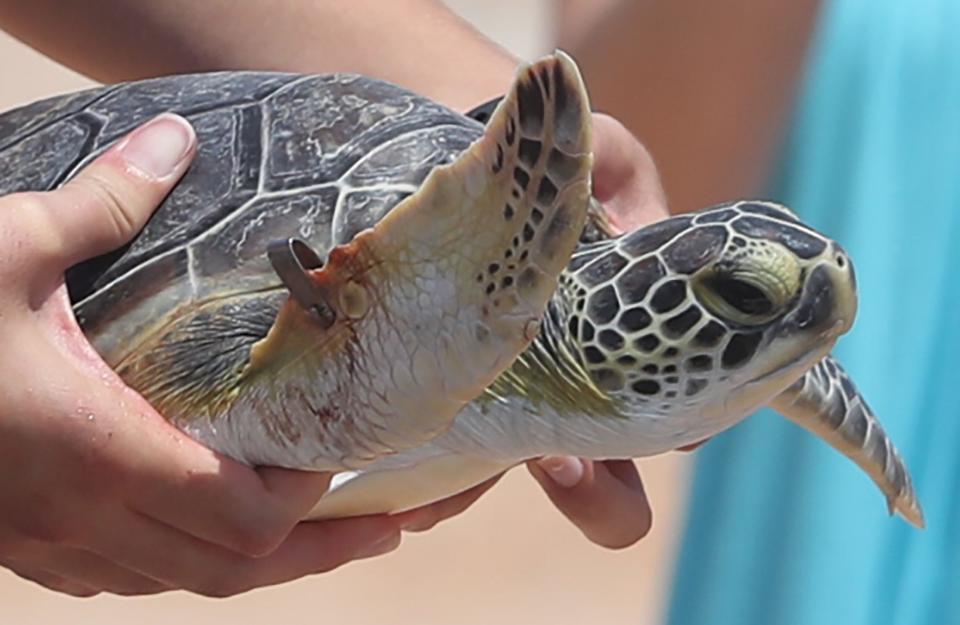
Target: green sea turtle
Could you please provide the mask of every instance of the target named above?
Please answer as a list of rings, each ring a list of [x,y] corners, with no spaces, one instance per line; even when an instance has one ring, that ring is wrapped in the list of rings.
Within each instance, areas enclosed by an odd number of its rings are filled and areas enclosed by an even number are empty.
[[[310,518],[400,511],[456,493],[526,459],[552,453],[596,458],[631,458],[660,453],[713,436],[767,403],[822,438],[858,463],[883,490],[891,509],[922,526],[922,514],[903,461],[854,386],[829,353],[836,339],[850,328],[857,310],[853,266],[839,245],[801,223],[791,211],[773,202],[732,202],[614,237],[589,195],[590,117],[586,93],[573,60],[559,53],[524,67],[486,125],[388,83],[353,75],[312,76],[235,72],[170,77],[110,86],[47,100],[0,115],[0,192],[53,189],[132,127],[165,110],[186,115],[199,132],[199,155],[188,173],[129,247],[72,268],[67,280],[78,321],[103,358],[176,425],[212,448],[248,464],[340,471],[331,491],[320,500]]]

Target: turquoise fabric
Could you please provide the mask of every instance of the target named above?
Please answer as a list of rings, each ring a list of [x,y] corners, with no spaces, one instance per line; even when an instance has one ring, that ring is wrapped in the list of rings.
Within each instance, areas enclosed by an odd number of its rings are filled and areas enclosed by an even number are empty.
[[[836,351],[901,449],[913,474],[927,516],[927,530],[917,531],[898,518],[888,518],[882,495],[849,461],[772,412],[763,412],[716,439],[699,452],[688,525],[680,556],[669,621],[673,625],[960,625],[960,3],[955,0],[839,0],[825,5],[783,160],[782,172],[770,195],[795,207],[806,219],[844,244],[857,264],[862,306],[857,324]]]

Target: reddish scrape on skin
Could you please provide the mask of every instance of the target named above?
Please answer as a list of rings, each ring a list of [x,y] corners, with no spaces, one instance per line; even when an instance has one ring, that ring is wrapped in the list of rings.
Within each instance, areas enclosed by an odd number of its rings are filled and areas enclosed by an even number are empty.
[[[340,414],[330,407],[325,407],[313,410],[313,414],[321,423],[325,423],[340,420]]]
[[[351,241],[339,245],[330,250],[327,262],[324,268],[333,271],[339,270],[340,274],[345,277],[354,277],[362,275],[370,269],[380,263],[375,252],[376,244],[376,227],[358,233]]]
[[[301,430],[297,425],[301,415],[291,416],[281,407],[281,414],[275,415],[275,418],[264,420],[266,433],[276,442],[298,444],[301,439]],[[286,392],[290,400],[289,405],[296,406],[305,405],[312,416],[316,418],[319,423],[324,424],[341,420],[341,415],[331,405],[317,406],[312,403],[308,394],[295,384],[287,388]]]
[[[340,291],[346,283],[352,282],[362,287],[367,296],[368,310],[374,307],[376,290],[369,270],[380,264],[371,246],[365,242],[373,233],[368,230],[357,235],[352,241],[337,246],[330,250],[326,263],[323,267],[308,272],[329,305],[337,313],[337,321],[349,319],[340,308]]]

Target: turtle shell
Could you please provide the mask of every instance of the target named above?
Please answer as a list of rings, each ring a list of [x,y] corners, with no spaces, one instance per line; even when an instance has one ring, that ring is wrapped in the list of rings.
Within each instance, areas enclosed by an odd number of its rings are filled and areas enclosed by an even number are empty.
[[[159,78],[98,88],[44,100],[0,115],[0,194],[55,189],[124,134],[162,112],[173,111],[189,119],[198,134],[198,154],[186,175],[158,209],[140,234],[126,247],[71,268],[66,281],[80,326],[94,339],[109,322],[124,317],[126,330],[94,342],[102,353],[111,353],[144,325],[192,299],[196,302],[280,286],[265,253],[269,241],[299,236],[322,255],[379,220],[402,199],[415,191],[433,167],[450,162],[482,134],[482,124],[432,101],[385,82],[353,75],[312,76],[255,72],[224,72]]]

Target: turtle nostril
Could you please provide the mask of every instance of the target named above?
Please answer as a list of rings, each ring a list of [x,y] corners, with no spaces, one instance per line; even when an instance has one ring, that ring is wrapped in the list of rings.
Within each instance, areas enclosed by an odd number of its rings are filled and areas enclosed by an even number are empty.
[[[830,247],[831,251],[834,254],[833,259],[836,266],[841,269],[845,269],[851,264],[845,249],[837,243],[833,242]]]

